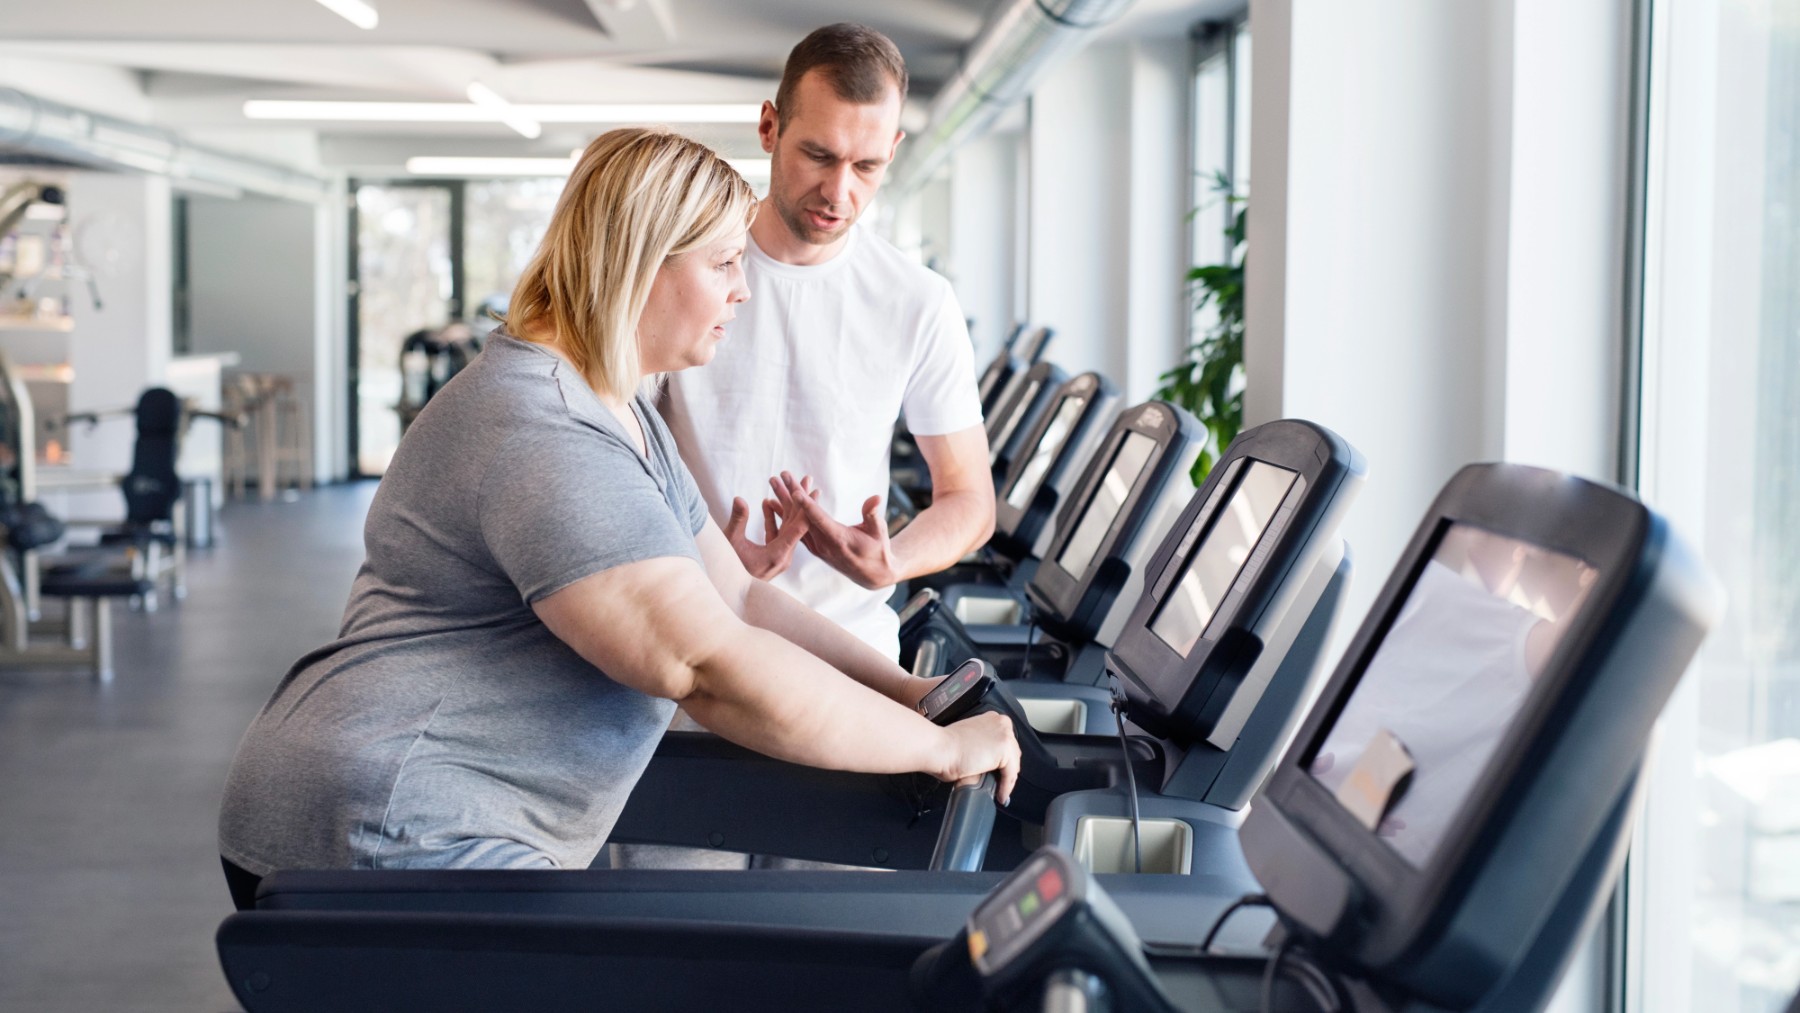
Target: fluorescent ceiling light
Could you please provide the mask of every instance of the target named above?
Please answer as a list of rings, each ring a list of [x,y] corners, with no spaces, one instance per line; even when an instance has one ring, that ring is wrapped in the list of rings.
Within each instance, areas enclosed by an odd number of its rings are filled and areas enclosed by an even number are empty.
[[[568,176],[581,154],[579,149],[568,158],[538,157],[436,156],[417,156],[406,159],[405,168],[411,174],[437,176]],[[742,159],[730,158],[727,162],[748,179],[768,179],[770,172],[770,159]]]
[[[727,163],[742,175],[750,179],[767,179],[771,174],[772,159],[762,158],[726,158]],[[586,148],[576,148],[571,150],[569,158],[573,161],[578,161]]]
[[[317,0],[321,5],[349,21],[357,27],[366,30],[371,30],[377,27],[379,18],[376,8],[366,0]]]
[[[244,115],[250,119],[412,122],[504,122],[498,108],[468,103],[250,100],[244,102]],[[515,115],[541,123],[684,124],[757,123],[761,105],[752,103],[720,104],[603,104],[507,104],[507,109]]]
[[[528,139],[537,139],[542,133],[541,125],[536,121],[519,114],[511,103],[487,86],[477,81],[469,84],[466,90],[471,101],[477,105],[495,112],[502,122]]]
[[[407,172],[419,175],[444,176],[566,176],[573,170],[574,160],[560,158],[427,156],[408,158],[405,164]]]

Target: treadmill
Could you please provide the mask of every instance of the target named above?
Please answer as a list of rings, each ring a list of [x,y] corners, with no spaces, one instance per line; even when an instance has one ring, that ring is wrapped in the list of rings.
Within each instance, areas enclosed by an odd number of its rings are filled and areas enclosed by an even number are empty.
[[[1239,434],[1149,564],[1151,590],[1137,605],[1105,664],[1117,676],[1123,717],[1133,722],[1131,736],[1113,712],[1111,691],[1099,687],[1033,683],[997,685],[980,706],[1012,717],[1023,761],[1006,820],[980,813],[960,814],[953,803],[963,797],[923,774],[885,777],[818,770],[771,759],[705,732],[666,732],[613,829],[611,842],[709,847],[855,865],[918,869],[937,861],[968,869],[1012,869],[1043,839],[1120,855],[1120,823],[1134,799],[1158,836],[1165,872],[1218,874],[1248,883],[1234,837],[1245,807],[1295,728],[1317,685],[1320,661],[1350,568],[1337,529],[1362,481],[1363,458],[1340,437],[1312,423],[1286,419]],[[943,835],[970,839],[960,859],[943,855]]]
[[[1161,592],[1185,609],[1193,599],[1193,573],[1222,558],[1239,564],[1202,637],[1185,654],[1192,695],[1233,695],[1251,715],[1279,712],[1232,730],[1213,728],[1212,743],[1140,738],[1132,743],[1151,826],[1172,817],[1193,822],[1200,843],[1181,857],[1182,875],[1109,876],[1163,937],[1180,939],[1198,930],[1193,910],[1217,910],[1254,885],[1229,835],[1255,785],[1242,772],[1267,771],[1299,721],[1298,708],[1320,681],[1319,651],[1339,598],[1305,577],[1326,569],[1339,587],[1345,567],[1335,529],[1360,478],[1360,459],[1336,437],[1304,422],[1281,422],[1239,436],[1158,557],[1169,572]],[[619,870],[578,873],[458,872],[282,872],[265,879],[258,911],[448,909],[494,916],[518,911],[703,920],[725,905],[730,920],[757,923],[803,917],[811,924],[850,930],[879,910],[881,921],[944,936],[1001,877],[985,872],[793,872],[701,873]],[[1038,738],[1021,726],[1029,759],[1011,809],[1044,813],[1060,785],[1093,786],[1121,776],[1119,740],[1067,736]],[[951,793],[950,817],[935,832],[934,868],[979,869],[995,819],[992,799],[978,788]],[[782,765],[769,762],[757,785],[716,782],[727,771],[691,769],[670,781],[702,792],[717,784],[722,800],[754,800],[755,812],[798,810],[811,802],[813,817],[828,825],[843,822],[825,810],[844,801],[819,790],[790,801],[777,792]],[[1069,810],[1068,825],[1043,831],[1053,838],[1082,836],[1084,815],[1100,808],[1092,799]],[[1273,495],[1258,476],[1270,465],[1294,468],[1286,489]],[[1260,651],[1214,657],[1209,643],[1220,640],[1266,644]],[[865,797],[877,778],[787,768],[801,776],[861,780]],[[997,838],[1021,856],[1018,822],[1009,822]],[[1148,618],[1165,610],[1147,600],[1139,609]],[[720,841],[736,831],[715,821]],[[927,823],[920,835],[930,846],[933,828]],[[966,832],[969,825],[983,827],[979,839]],[[888,823],[906,811],[889,809]]]
[[[992,472],[997,484],[1006,475],[1020,446],[1051,402],[1059,388],[1069,379],[1067,373],[1052,362],[1042,361],[1031,366],[1023,375],[1022,381],[1011,389],[1002,401],[987,430]]]
[[[996,356],[984,369],[977,381],[983,419],[992,419],[1017,381],[1041,358],[1054,332],[1046,326],[1030,330],[1021,322],[1015,328]],[[891,484],[905,500],[923,507],[929,503],[930,485],[929,470],[918,451],[915,440],[902,424],[897,424],[891,447]]]
[[[1022,592],[966,585],[947,588],[938,607],[922,607],[901,630],[902,655],[912,652],[915,675],[940,674],[971,655],[985,657],[1005,679],[1032,677],[1093,685],[1104,676],[1104,658],[1142,592],[1144,567],[1191,494],[1188,476],[1206,438],[1206,431],[1190,413],[1166,402],[1151,400],[1120,413],[1059,511],[1049,546]],[[915,659],[935,641],[937,668],[928,670]]]
[[[1178,894],[1180,877],[1093,875],[1057,848],[1045,848],[975,904],[956,932],[920,931],[946,908],[945,890],[918,895],[925,917],[880,884],[914,875],[823,873],[687,873],[716,885],[702,910],[582,902],[573,895],[583,873],[337,873],[337,887],[281,872],[265,881],[257,910],[228,917],[216,938],[223,970],[250,1013],[308,1009],[588,1009],[601,1002],[627,1009],[942,1010],[1106,1009],[1240,1011],[1274,1009],[1414,1013],[1541,1009],[1616,878],[1641,794],[1639,772],[1652,724],[1720,610],[1717,585],[1662,520],[1618,490],[1521,465],[1474,465],[1459,473],[1437,499],[1246,823],[1242,842],[1266,895],[1208,907]],[[1266,902],[1278,922],[1262,943],[1230,931]],[[1472,693],[1487,702],[1479,728],[1467,728],[1458,700]],[[1220,923],[1232,953],[1209,949]],[[1462,690],[1421,697],[1420,684]],[[1448,664],[1443,644],[1463,645]]]
[[[912,593],[902,610],[902,626],[948,587],[968,583],[1008,586],[1020,594],[1037,566],[1037,558],[1047,547],[1051,519],[1106,433],[1117,408],[1118,392],[1100,373],[1087,372],[1068,380],[1050,393],[1050,399],[1033,423],[1020,425],[1023,434],[1007,472],[996,479],[996,516],[994,533],[987,544],[963,561],[939,572],[912,579],[907,583]],[[902,664],[911,668],[912,658],[910,649],[901,655]]]

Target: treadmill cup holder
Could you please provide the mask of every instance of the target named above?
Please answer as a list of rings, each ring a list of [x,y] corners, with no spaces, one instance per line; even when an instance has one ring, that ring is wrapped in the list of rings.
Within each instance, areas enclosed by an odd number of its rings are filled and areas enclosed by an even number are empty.
[[[1037,698],[1021,696],[1018,701],[1027,723],[1035,731],[1045,734],[1083,734],[1088,732],[1088,707],[1086,701],[1074,699]]]
[[[1077,823],[1073,855],[1078,864],[1092,874],[1129,874],[1138,872],[1133,845],[1132,821],[1128,818],[1090,815],[1080,817]],[[1141,822],[1143,864],[1142,873],[1188,875],[1193,871],[1194,831],[1186,821],[1167,818],[1145,818]]]
[[[955,615],[965,626],[988,625],[1020,625],[1023,620],[1023,610],[1017,598],[966,593],[957,598],[954,610]]]

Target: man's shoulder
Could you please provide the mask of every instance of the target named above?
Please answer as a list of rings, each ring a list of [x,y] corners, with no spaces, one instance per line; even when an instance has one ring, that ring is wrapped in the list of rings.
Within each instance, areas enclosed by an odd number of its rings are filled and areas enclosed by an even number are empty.
[[[871,229],[859,227],[860,234],[856,246],[850,254],[858,258],[857,268],[877,275],[906,294],[919,298],[941,299],[951,289],[948,279],[920,263]]]

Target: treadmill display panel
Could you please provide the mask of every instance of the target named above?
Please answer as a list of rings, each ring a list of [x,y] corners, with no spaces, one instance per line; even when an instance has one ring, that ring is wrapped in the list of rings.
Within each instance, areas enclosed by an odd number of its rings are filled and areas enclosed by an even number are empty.
[[[1322,735],[1305,767],[1343,806],[1417,868],[1425,868],[1520,711],[1546,661],[1587,600],[1599,574],[1595,567],[1570,556],[1460,523],[1448,526],[1340,713]]]
[[[1040,483],[1074,427],[1086,403],[1086,397],[1069,395],[1062,400],[1055,415],[1034,449],[1031,457],[1015,481],[1007,496],[1008,504],[1019,511],[1025,509],[1034,496]]]
[[[1228,499],[1198,547],[1191,553],[1177,582],[1170,589],[1151,621],[1150,631],[1181,656],[1186,657],[1199,640],[1221,601],[1226,597],[1294,483],[1297,473],[1262,461],[1249,460]]]
[[[1001,427],[993,439],[990,453],[992,457],[997,457],[1013,435],[1035,400],[1042,385],[1040,381],[1033,380],[1011,406],[1012,410],[1002,422]]]
[[[1079,578],[1085,574],[1099,546],[1155,449],[1156,441],[1146,434],[1130,431],[1110,463],[1103,478],[1075,526],[1073,534],[1056,561],[1064,571]]]

